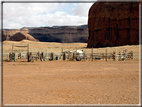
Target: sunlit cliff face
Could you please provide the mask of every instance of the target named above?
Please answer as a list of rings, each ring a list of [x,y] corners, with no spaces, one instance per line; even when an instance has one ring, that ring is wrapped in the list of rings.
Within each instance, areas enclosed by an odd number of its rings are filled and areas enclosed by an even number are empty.
[[[109,3],[103,2],[95,2],[91,7],[89,11],[88,22],[88,29],[89,35],[87,48],[96,47],[106,47],[128,45],[135,45],[139,44],[139,3],[137,2],[124,2],[126,3],[118,2],[107,2]]]

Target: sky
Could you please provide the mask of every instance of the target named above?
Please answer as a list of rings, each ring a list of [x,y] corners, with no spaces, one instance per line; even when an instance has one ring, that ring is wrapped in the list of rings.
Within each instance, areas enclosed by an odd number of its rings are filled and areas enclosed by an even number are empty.
[[[90,8],[94,3],[96,0],[92,0],[94,1],[91,3],[25,3],[27,2],[21,3],[3,3],[3,28],[6,29],[19,29],[23,27],[43,27],[62,26],[74,26],[83,25],[88,23],[88,13]],[[55,0],[53,1],[57,1],[59,0]],[[49,0],[52,1],[54,0]],[[63,0],[66,1],[68,0]]]

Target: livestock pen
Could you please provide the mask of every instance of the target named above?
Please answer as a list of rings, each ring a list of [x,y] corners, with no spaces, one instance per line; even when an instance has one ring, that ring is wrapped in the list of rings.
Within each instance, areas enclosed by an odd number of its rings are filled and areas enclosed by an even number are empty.
[[[98,60],[102,60],[109,61],[107,60],[119,61],[132,59],[139,58],[139,55],[134,53],[135,51],[132,50],[128,51],[130,49],[124,48],[115,47],[99,48],[90,48],[82,47],[72,46],[64,47],[64,45],[62,46],[57,47],[53,47],[54,45],[51,47],[42,47],[41,45],[41,49],[38,45],[35,44],[11,44],[12,48],[11,49],[7,49],[7,52],[5,48],[3,51],[3,60],[8,60],[6,61],[21,59],[25,59],[28,61],[47,61],[60,60],[75,61],[79,61],[84,60],[84,61],[88,60],[91,61]],[[37,47],[33,48],[32,47],[34,46],[33,45]],[[13,55],[13,59],[12,57]]]

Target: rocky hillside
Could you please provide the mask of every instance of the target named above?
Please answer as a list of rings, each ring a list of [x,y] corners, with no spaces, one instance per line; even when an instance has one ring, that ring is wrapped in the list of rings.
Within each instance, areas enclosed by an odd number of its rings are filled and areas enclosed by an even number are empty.
[[[109,3],[101,2],[97,2],[93,4],[89,11],[88,21],[88,25],[89,35],[87,48],[96,47],[103,47],[112,46],[131,45],[135,45],[139,44],[139,3],[134,3],[136,2],[130,3],[129,2],[123,3]]]
[[[20,29],[14,30],[4,30],[3,33],[3,41],[6,40],[10,40],[10,37],[14,35],[19,32],[26,33],[27,33],[36,39],[42,42],[52,42],[69,43],[78,42],[87,43],[88,37],[88,27],[87,25],[84,25],[80,26],[61,26],[45,27],[40,27],[36,28],[32,27],[25,27]]]
[[[19,32],[15,34],[9,38],[9,40],[14,41],[19,41],[26,40],[35,41],[39,41],[30,35],[26,33],[23,33]]]
[[[17,38],[11,36],[14,36],[18,33],[20,33],[18,32],[26,34],[30,31],[27,30],[23,31],[25,30],[22,31],[18,29],[5,29],[3,30],[2,41],[9,40],[11,40],[11,39],[12,38],[16,38],[14,39],[12,39],[13,40],[11,41],[15,41],[19,38],[21,38],[19,34],[19,37]]]

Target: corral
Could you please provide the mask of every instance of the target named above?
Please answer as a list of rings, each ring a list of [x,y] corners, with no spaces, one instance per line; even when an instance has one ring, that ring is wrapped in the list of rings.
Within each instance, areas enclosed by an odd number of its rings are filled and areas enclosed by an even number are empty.
[[[90,53],[86,53],[86,49],[78,50],[76,47],[76,50],[70,50],[70,49],[67,51],[63,51],[63,48],[61,48],[61,52],[59,53],[49,52],[48,53],[46,49],[46,52],[30,52],[29,49],[29,44],[25,45],[16,45],[12,44],[12,49],[10,53],[8,53],[8,55],[7,60],[10,61],[14,60],[15,62],[18,59],[24,59],[26,58],[28,62],[34,61],[33,62],[38,60],[43,61],[50,60],[48,61],[59,60],[67,60],[72,61],[76,60],[77,61],[81,61],[82,59],[86,61],[88,59],[93,61],[94,59],[96,60],[100,60],[102,59],[106,61],[109,59],[110,60],[112,59],[113,61],[118,60],[116,61],[128,60],[133,59],[133,51],[127,51],[127,49],[123,50],[123,52],[120,52],[120,51],[117,53],[114,51],[110,53],[107,53],[107,48],[104,53],[101,53],[93,52],[93,48],[92,48]],[[21,51],[20,49],[24,47],[25,49],[25,47],[27,48],[26,52]],[[19,50],[14,50],[13,48],[16,47],[20,47]],[[19,52],[14,52],[17,51]]]

